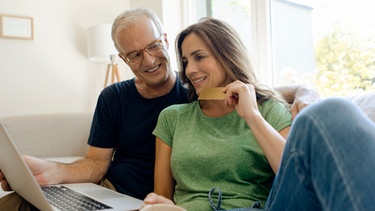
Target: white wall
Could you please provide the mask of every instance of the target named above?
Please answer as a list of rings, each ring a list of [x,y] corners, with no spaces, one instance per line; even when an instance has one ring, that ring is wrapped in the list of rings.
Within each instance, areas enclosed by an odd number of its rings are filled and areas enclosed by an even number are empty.
[[[40,113],[93,111],[95,107],[97,98],[104,85],[106,63],[93,63],[88,60],[87,55],[86,33],[88,28],[98,24],[112,22],[116,16],[127,8],[146,7],[155,11],[161,19],[169,35],[171,59],[174,66],[175,60],[173,48],[175,36],[183,27],[181,23],[181,5],[185,0],[83,0],[77,1],[71,0],[0,0],[0,14],[16,15],[34,17],[34,40],[21,40],[0,38],[0,116]],[[131,70],[120,60],[119,67],[122,79],[133,77]]]
[[[97,97],[104,84],[106,64],[89,62],[87,57],[86,30],[93,25],[110,22],[121,12],[129,7],[129,0],[81,0],[77,1],[69,0],[11,0],[0,0],[0,14],[16,15],[34,17],[34,41],[0,38],[0,116],[37,113],[93,111]],[[127,78],[130,72],[125,65],[121,64],[120,69],[122,77]]]

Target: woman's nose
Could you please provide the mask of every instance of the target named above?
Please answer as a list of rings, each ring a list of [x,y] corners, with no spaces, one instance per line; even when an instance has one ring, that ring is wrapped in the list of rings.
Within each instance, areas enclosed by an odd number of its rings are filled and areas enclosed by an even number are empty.
[[[185,69],[185,74],[188,75],[194,75],[197,71],[197,69],[195,65],[191,63],[187,63],[189,64],[186,64]]]

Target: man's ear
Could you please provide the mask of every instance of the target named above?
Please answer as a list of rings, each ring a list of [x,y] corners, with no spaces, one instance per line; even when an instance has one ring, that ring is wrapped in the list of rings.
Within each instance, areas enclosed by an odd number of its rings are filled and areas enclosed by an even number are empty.
[[[163,38],[162,38],[166,45],[167,49],[169,49],[169,43],[167,37],[167,33],[163,33]]]

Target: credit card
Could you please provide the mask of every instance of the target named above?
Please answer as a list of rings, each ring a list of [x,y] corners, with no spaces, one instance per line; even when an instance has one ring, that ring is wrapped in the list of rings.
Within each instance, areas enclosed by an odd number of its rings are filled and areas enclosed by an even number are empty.
[[[224,87],[211,87],[209,88],[203,89],[200,94],[198,98],[198,100],[224,100],[225,96],[225,95],[222,90],[223,90]]]

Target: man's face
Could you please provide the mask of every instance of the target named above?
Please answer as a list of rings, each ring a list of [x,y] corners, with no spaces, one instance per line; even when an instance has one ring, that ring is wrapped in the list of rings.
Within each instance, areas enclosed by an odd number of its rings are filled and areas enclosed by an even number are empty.
[[[133,24],[126,28],[119,29],[115,37],[120,50],[122,59],[126,62],[138,79],[139,79],[149,85],[153,86],[163,84],[169,76],[171,70],[169,56],[167,51],[168,47],[168,42],[165,34],[160,34],[152,20],[148,18],[144,17],[141,18]]]

